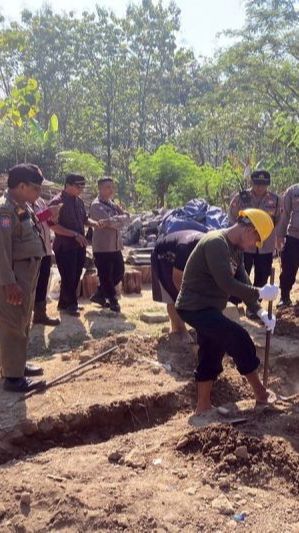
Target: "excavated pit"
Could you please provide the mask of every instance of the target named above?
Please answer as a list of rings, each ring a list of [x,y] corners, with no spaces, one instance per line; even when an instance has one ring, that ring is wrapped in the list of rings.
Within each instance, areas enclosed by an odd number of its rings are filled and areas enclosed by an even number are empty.
[[[90,405],[86,410],[77,412],[45,417],[38,421],[26,420],[16,428],[11,431],[3,432],[0,444],[0,465],[14,459],[23,459],[28,455],[39,453],[57,447],[72,447],[103,442],[117,435],[133,432],[163,424],[180,410],[183,412],[187,407],[186,397],[190,395],[190,384],[182,387],[180,391],[175,391],[164,394],[156,394],[138,397],[130,401],[119,401],[106,406],[96,405]]]
[[[165,424],[171,418],[179,414],[183,416],[191,413],[194,406],[195,394],[195,385],[190,376],[195,361],[194,348],[187,348],[176,344],[166,335],[159,339],[147,337],[121,335],[85,343],[83,351],[74,351],[69,364],[78,363],[77,359],[90,350],[89,355],[104,351],[116,344],[118,349],[105,357],[101,365],[96,365],[89,371],[83,370],[75,377],[46,392],[29,400],[29,411],[24,418],[17,423],[0,428],[0,464],[14,459],[22,459],[28,455],[36,454],[57,447],[73,447],[104,442],[118,435],[129,433]],[[224,371],[213,390],[212,401],[216,406],[252,398],[252,394],[245,380],[238,374],[229,358],[225,358]],[[299,374],[299,358],[287,359],[280,357],[276,361],[271,371],[269,385],[281,394],[294,394],[297,390],[297,385]],[[90,395],[82,407],[75,404],[73,394],[76,389],[85,395]],[[123,391],[127,392],[128,381],[135,386],[139,381],[141,385],[130,397],[121,399]],[[284,421],[286,434],[296,439],[299,434]],[[93,397],[98,384],[108,396]],[[53,369],[53,361],[50,370],[57,374],[57,363]],[[51,409],[39,407],[47,404],[55,406]],[[142,393],[142,383],[147,384],[147,389]],[[56,402],[61,395],[63,401]],[[31,417],[30,402],[33,404]],[[181,361],[184,356],[184,365]],[[38,410],[40,415],[36,416]]]
[[[178,345],[167,335],[157,338],[123,334],[111,336],[100,341],[87,341],[83,347],[44,363],[46,377],[50,379],[116,344],[118,348],[99,363],[39,395],[33,396],[23,403],[7,395],[0,417],[5,421],[0,428],[0,462],[2,466],[3,505],[0,509],[0,528],[4,533],[12,531],[95,531],[187,531],[229,531],[231,518],[214,510],[212,503],[225,492],[235,512],[242,512],[246,506],[248,531],[278,532],[287,517],[294,525],[290,531],[296,533],[297,507],[299,487],[299,398],[278,402],[276,407],[264,412],[254,412],[251,390],[227,357],[224,361],[224,371],[213,390],[214,405],[246,404],[246,422],[236,429],[224,420],[210,426],[190,430],[188,419],[194,408],[196,388],[192,376],[196,349]],[[298,375],[298,358],[280,356],[271,359],[269,387],[282,394],[294,393]],[[240,496],[250,489],[259,496],[248,496],[245,504]],[[280,507],[273,525],[271,510],[273,504]],[[238,447],[246,451],[241,458],[237,453]],[[289,511],[282,511],[286,501]]]

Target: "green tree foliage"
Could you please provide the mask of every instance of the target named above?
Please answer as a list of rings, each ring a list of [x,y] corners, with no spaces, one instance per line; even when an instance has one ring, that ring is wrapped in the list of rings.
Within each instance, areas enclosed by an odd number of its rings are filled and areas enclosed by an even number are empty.
[[[139,150],[134,161],[131,165],[132,172],[136,178],[136,190],[146,205],[150,207],[171,207],[185,203],[195,197],[205,198],[212,203],[217,203],[225,207],[229,200],[230,191],[240,183],[241,174],[228,160],[219,168],[215,168],[208,164],[199,166],[187,155],[178,152],[174,146],[169,144],[161,146],[152,154]]]
[[[41,164],[52,157],[52,164],[46,167],[51,176],[58,172],[56,153],[72,151],[89,154],[103,162],[107,173],[116,175],[125,202],[135,202],[143,185],[147,203],[168,203],[183,202],[189,194],[202,195],[223,204],[242,179],[244,168],[259,162],[271,170],[277,191],[296,179],[298,165],[299,69],[298,0],[245,0],[246,20],[242,30],[225,32],[232,38],[230,47],[218,50],[211,59],[197,58],[190,49],[178,46],[177,36],[180,29],[180,12],[175,3],[162,0],[142,0],[130,4],[124,17],[117,17],[113,12],[98,5],[93,12],[56,14],[48,5],[36,12],[23,11],[21,22],[2,22],[0,33],[0,95],[10,108],[10,121],[0,125],[2,142],[0,153],[0,166],[4,170],[16,150],[19,160],[26,153]],[[197,179],[193,179],[186,161],[187,171],[176,180],[177,166],[169,162],[173,175],[166,177],[160,189],[146,186],[139,179],[136,192],[133,168],[152,154],[156,155],[160,146],[175,146],[178,154],[188,156],[200,169]],[[25,93],[12,103],[11,96],[18,79],[37,80],[39,100],[29,108]],[[51,118],[55,114],[59,122],[59,134],[52,131]],[[147,195],[154,192],[154,200]],[[36,113],[29,118],[25,113]],[[7,113],[2,105],[2,114]]]
[[[87,153],[83,153],[78,151],[63,151],[58,154],[58,158],[61,170],[63,174],[73,173],[77,173],[83,175],[87,180],[90,186],[95,190],[97,190],[97,181],[104,173],[104,166],[103,162],[91,154]]]

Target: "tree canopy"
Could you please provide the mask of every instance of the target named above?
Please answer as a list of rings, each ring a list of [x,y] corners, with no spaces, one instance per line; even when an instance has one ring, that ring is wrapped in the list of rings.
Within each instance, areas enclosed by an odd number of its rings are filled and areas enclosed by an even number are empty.
[[[124,17],[117,17],[113,11],[97,6],[93,13],[85,11],[79,16],[72,12],[57,15],[48,5],[35,12],[24,10],[20,22],[3,21],[0,33],[0,129],[1,133],[0,170],[4,171],[18,160],[29,159],[41,165],[48,176],[57,180],[62,169],[60,153],[73,154],[73,164],[85,162],[88,168],[99,164],[99,171],[116,175],[123,200],[134,202],[143,199],[157,205],[187,200],[193,194],[205,194],[213,201],[223,201],[241,181],[246,161],[258,162],[269,169],[274,179],[274,187],[279,190],[298,179],[299,125],[299,21],[298,0],[245,0],[246,20],[242,30],[225,32],[231,39],[231,45],[217,51],[213,58],[196,57],[192,50],[178,45],[178,33],[180,29],[180,11],[174,2],[143,0],[138,5],[131,2]],[[55,136],[51,125],[52,115],[58,119]]]

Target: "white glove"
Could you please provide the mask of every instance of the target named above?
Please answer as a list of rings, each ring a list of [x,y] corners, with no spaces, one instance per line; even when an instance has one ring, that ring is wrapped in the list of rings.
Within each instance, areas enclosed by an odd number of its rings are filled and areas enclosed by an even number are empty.
[[[265,326],[267,331],[271,331],[272,335],[274,332],[274,331],[276,323],[276,318],[273,314],[271,319],[268,318],[268,314],[266,310],[261,309],[261,310],[258,311],[257,314]]]
[[[262,299],[269,301],[275,300],[277,298],[279,290],[279,287],[276,285],[267,284],[260,288],[258,289],[261,300]]]

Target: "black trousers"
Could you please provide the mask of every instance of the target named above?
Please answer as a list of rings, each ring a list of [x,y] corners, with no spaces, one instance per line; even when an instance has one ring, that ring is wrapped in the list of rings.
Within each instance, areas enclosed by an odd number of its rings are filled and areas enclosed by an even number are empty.
[[[119,282],[123,280],[124,272],[125,271],[123,257],[121,251],[114,252],[98,252],[94,253],[94,259],[97,270],[100,283],[99,292],[100,290],[101,295],[108,299],[114,299],[116,296],[116,292],[115,287]]]
[[[244,253],[244,263],[246,272],[250,275],[251,270],[254,265],[254,280],[253,285],[257,287],[261,287],[266,284],[271,273],[271,270],[273,258],[273,254],[271,253],[264,254],[252,253]]]
[[[180,317],[192,327],[196,329],[199,344],[198,359],[199,363],[197,368],[194,373],[196,381],[208,381],[215,380],[222,371],[222,360],[225,353],[232,357],[240,374],[245,375],[254,371],[258,368],[260,361],[256,355],[256,349],[247,331],[238,324],[224,316],[220,311],[214,308],[203,309],[205,310],[193,311],[177,310]]]
[[[86,254],[86,250],[84,247],[80,247],[68,250],[59,249],[55,252],[56,262],[61,278],[61,283],[60,296],[58,304],[58,308],[65,309],[71,306],[78,306],[77,295],[77,289],[81,276],[85,261]]]
[[[299,239],[287,235],[285,245],[282,251],[281,258],[281,265],[282,269],[280,277],[280,286],[282,297],[288,296],[296,279],[296,275],[299,267]]]
[[[47,255],[48,256],[43,257],[41,261],[40,270],[37,285],[35,299],[35,304],[41,303],[46,301],[47,295],[47,291],[50,274],[51,268],[51,256]]]

